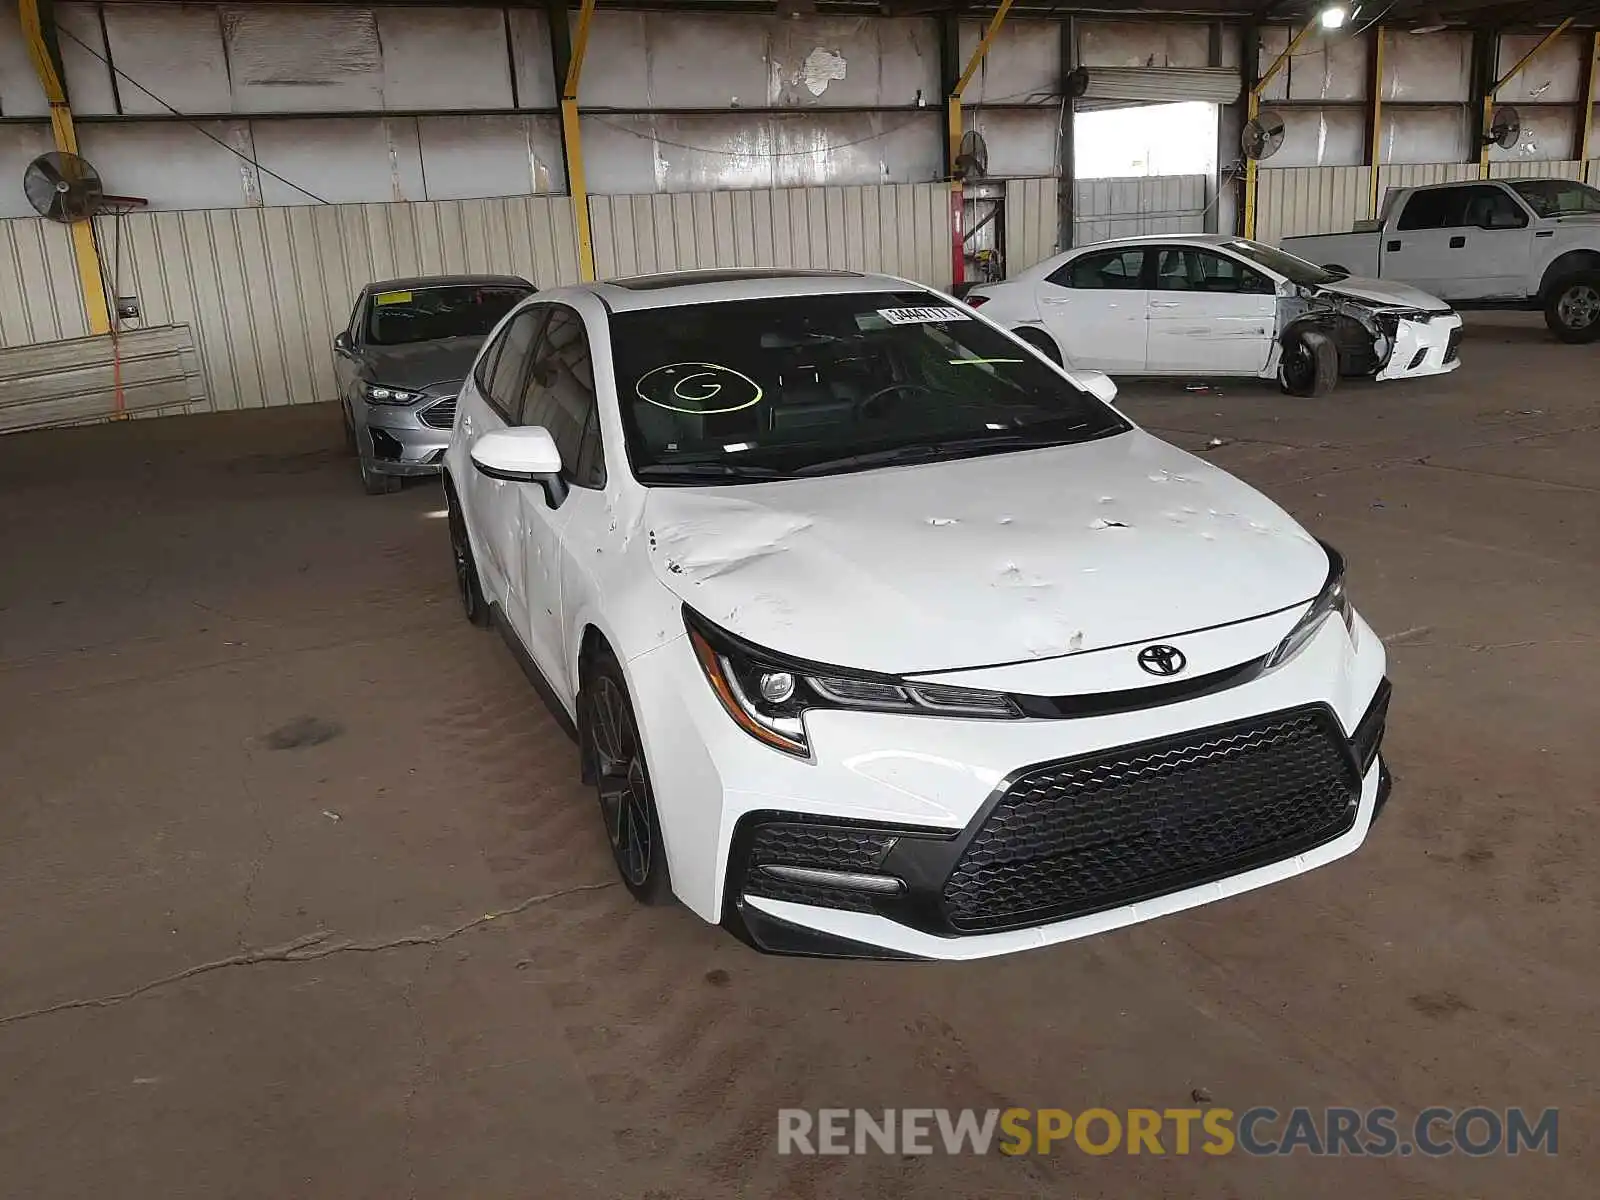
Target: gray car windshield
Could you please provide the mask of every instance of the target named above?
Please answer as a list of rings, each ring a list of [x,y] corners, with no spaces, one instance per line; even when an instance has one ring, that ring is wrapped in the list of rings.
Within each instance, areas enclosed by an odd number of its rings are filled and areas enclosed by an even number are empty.
[[[1550,179],[1512,181],[1510,185],[1538,216],[1545,218],[1573,214],[1600,214],[1600,190],[1574,181]]]
[[[1297,284],[1305,286],[1314,286],[1335,282],[1345,276],[1338,273],[1324,269],[1296,256],[1260,243],[1243,239],[1234,239],[1223,244],[1225,248]]]
[[[1114,410],[1076,387],[1028,350],[973,315],[928,293],[911,291],[766,298],[621,312],[610,318],[616,384],[632,467],[639,480],[654,484],[732,483],[823,474],[1080,442],[1130,428]]]
[[[366,342],[375,345],[395,345],[460,337],[485,337],[513,306],[531,294],[532,289],[504,285],[470,284],[383,291],[374,294],[369,310]]]

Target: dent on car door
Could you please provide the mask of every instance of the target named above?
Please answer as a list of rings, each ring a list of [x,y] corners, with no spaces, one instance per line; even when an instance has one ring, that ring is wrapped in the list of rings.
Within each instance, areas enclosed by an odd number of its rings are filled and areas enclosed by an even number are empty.
[[[1145,248],[1139,246],[1092,251],[1068,260],[1038,283],[1039,317],[1061,348],[1068,365],[1098,371],[1135,374],[1144,370],[1148,295],[1144,281]]]
[[[461,415],[460,431],[469,458],[475,444],[485,435],[517,424],[524,380],[546,313],[543,306],[530,307],[513,316],[480,363],[472,393]],[[486,597],[511,616],[515,599],[512,588],[520,572],[520,542],[512,526],[520,522],[514,502],[517,485],[493,478],[471,468],[455,481],[474,536],[474,548]]]
[[[526,378],[520,413],[521,425],[545,428],[561,453],[564,490],[557,505],[539,484],[515,484],[524,533],[523,594],[513,620],[524,645],[558,695],[570,704],[576,692],[576,681],[570,678],[565,616],[571,592],[578,591],[591,568],[581,548],[594,545],[606,513],[603,495],[606,479],[599,443],[593,365],[585,323],[576,309],[553,304]]]
[[[1263,370],[1269,357],[1276,324],[1276,286],[1270,278],[1231,256],[1193,246],[1155,247],[1156,266],[1149,303],[1148,370],[1154,373],[1212,373],[1226,375],[1255,375]]]

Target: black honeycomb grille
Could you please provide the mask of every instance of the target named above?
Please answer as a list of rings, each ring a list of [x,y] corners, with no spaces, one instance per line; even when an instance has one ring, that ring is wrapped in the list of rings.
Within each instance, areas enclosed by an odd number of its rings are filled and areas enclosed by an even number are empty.
[[[1456,360],[1458,356],[1464,328],[1458,326],[1449,333],[1446,348],[1442,362],[1447,364]]]
[[[1316,706],[1046,766],[1018,777],[1008,788],[966,848],[942,891],[945,915],[952,929],[963,932],[1015,927],[1099,911],[1210,881],[1311,848],[1352,827],[1360,789],[1351,755],[1331,711]]]
[[[779,822],[762,825],[755,833],[747,863],[744,893],[781,900],[868,912],[874,907],[871,894],[776,877],[759,870],[764,863],[824,868],[832,870],[874,872],[897,840],[892,835],[870,830],[820,824]]]

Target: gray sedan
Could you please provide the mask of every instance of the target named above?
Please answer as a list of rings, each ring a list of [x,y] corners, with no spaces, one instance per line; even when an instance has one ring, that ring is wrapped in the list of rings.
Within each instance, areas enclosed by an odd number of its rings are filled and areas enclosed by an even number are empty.
[[[358,296],[348,327],[334,338],[335,365],[347,442],[358,459],[362,483],[371,495],[398,490],[404,476],[437,474],[451,434],[458,392],[487,334],[510,309],[537,289],[529,282],[513,275],[420,277],[374,282]]]

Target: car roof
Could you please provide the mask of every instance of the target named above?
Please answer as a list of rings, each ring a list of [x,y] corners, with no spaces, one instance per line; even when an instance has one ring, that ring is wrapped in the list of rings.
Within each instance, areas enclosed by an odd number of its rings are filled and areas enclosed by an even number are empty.
[[[496,285],[535,288],[531,282],[519,276],[502,274],[444,274],[440,275],[404,277],[373,282],[367,286],[369,291],[418,290],[430,287],[470,285]]]
[[[1152,243],[1190,245],[1221,245],[1240,240],[1239,235],[1228,233],[1152,233],[1110,239],[1073,248],[1070,253],[1074,255],[1082,251],[1107,249],[1122,246],[1138,246]]]
[[[620,278],[577,286],[598,296],[611,310],[617,312],[695,304],[797,296],[914,290],[926,292],[925,286],[887,275],[838,270],[754,269],[711,269]],[[557,295],[540,293],[552,299]]]

